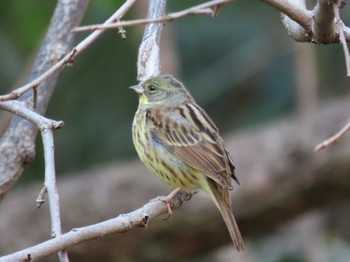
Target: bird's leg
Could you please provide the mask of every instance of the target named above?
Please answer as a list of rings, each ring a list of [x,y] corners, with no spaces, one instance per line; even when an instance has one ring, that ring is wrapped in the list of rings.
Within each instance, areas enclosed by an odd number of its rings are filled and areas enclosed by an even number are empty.
[[[169,219],[172,215],[172,211],[170,203],[171,199],[181,190],[181,188],[177,188],[172,191],[172,192],[165,196],[159,196],[154,199],[150,200],[153,201],[161,201],[165,204],[167,205],[168,213],[168,217],[164,219],[166,220]]]
[[[193,195],[197,194],[197,191],[193,192],[187,192],[186,198],[185,201],[189,201],[192,197]]]

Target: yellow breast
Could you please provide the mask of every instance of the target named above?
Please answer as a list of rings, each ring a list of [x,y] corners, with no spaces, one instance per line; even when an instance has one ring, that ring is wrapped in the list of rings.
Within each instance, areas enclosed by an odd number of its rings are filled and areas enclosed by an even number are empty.
[[[207,180],[199,171],[194,169],[179,159],[171,153],[158,141],[153,138],[151,134],[151,131],[147,125],[146,120],[146,111],[138,110],[134,119],[132,131],[133,141],[137,152],[142,162],[155,174],[159,177],[167,184],[175,188],[179,187],[186,191],[191,191],[198,188],[207,188]]]

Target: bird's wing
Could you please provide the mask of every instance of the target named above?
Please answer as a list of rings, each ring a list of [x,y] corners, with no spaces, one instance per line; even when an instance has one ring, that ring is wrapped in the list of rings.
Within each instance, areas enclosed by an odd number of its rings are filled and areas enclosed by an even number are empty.
[[[155,108],[148,111],[147,116],[147,120],[151,129],[152,135],[172,153],[190,166],[201,171],[202,173],[221,185],[227,187],[232,188],[231,184],[230,177],[236,178],[234,175],[234,166],[221,138],[218,133],[218,129],[208,115],[197,104],[185,104],[169,110]]]

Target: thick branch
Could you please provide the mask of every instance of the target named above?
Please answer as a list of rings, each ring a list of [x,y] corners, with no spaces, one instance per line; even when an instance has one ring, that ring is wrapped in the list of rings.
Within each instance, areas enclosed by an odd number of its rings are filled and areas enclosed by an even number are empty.
[[[305,0],[260,0],[282,12],[282,21],[289,35],[298,42],[313,42],[323,44],[338,42],[340,41],[339,36],[335,22],[335,16],[331,2],[327,0],[319,0],[312,11],[306,10]],[[344,34],[347,41],[350,41],[350,29],[344,25]]]
[[[312,17],[312,15],[310,11],[306,10],[305,0],[298,0],[294,1],[286,0],[262,0],[262,1],[278,10],[287,16],[291,19],[296,22],[303,28],[305,32],[307,32],[311,31]]]
[[[159,75],[161,71],[160,60],[160,46],[159,48],[160,41],[161,31],[163,27],[163,23],[151,23],[146,26],[141,44],[140,44],[138,57],[137,68],[138,73],[137,80],[142,82],[151,77],[152,76]],[[154,0],[149,2],[148,17],[150,19],[156,19],[164,16],[166,7],[166,0]]]
[[[321,43],[329,41],[333,39],[339,41],[338,36],[337,28],[335,26],[335,14],[332,6],[329,0],[319,0],[316,5],[313,11],[314,20],[313,27],[313,38],[316,43]]]

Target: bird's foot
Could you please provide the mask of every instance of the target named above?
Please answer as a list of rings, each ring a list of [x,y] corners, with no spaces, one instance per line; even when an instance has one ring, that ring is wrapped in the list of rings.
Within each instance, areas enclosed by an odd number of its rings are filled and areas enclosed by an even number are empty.
[[[165,196],[159,196],[154,199],[151,199],[150,202],[157,201],[161,201],[165,204],[166,204],[168,211],[168,216],[163,220],[165,220],[169,219],[172,215],[172,209],[171,204],[170,202],[175,195],[181,190],[180,188],[176,188],[176,189],[172,191],[172,192]]]

